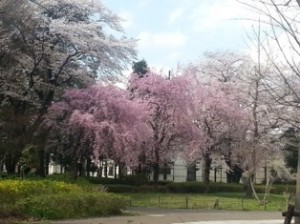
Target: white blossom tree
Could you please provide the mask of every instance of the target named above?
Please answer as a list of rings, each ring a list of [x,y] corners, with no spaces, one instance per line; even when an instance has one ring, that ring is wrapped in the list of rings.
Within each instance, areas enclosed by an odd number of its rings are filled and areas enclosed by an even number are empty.
[[[135,40],[125,37],[124,31],[120,25],[121,19],[104,6],[101,1],[87,0],[1,0],[0,5],[0,111],[9,105],[13,116],[23,116],[29,108],[35,108],[35,114],[24,122],[24,131],[22,135],[27,144],[37,135],[37,131],[50,105],[59,99],[65,89],[71,87],[80,88],[91,84],[98,80],[103,81],[115,81],[122,74],[122,70],[128,66],[135,57]],[[5,123],[9,118],[1,117],[0,121],[4,130],[8,127]],[[12,139],[7,135],[7,140]]]
[[[258,164],[257,158],[260,158],[260,166],[265,164],[266,157],[256,157],[263,154],[259,151],[265,150],[267,144],[269,152],[277,149],[270,141],[269,135],[273,129],[281,124],[278,120],[278,112],[277,105],[269,93],[266,86],[268,80],[266,77],[274,72],[274,68],[271,61],[261,61],[261,48],[256,48],[257,59],[251,57],[247,55],[235,52],[223,51],[208,52],[196,62],[191,65],[190,75],[197,76],[198,82],[208,86],[217,81],[221,83],[232,91],[235,89],[236,100],[241,107],[248,112],[247,125],[248,140],[245,138],[238,143],[248,149],[247,159],[253,158],[254,163],[250,166],[240,163],[236,157],[239,151],[234,148],[243,148],[236,145],[221,151],[230,169],[227,175],[228,179],[235,179],[240,180],[242,172],[247,173],[247,178],[244,178],[246,186],[246,197],[252,197],[253,189],[250,184],[253,184],[255,173],[259,167],[255,165]],[[255,38],[259,38],[257,35]]]
[[[5,73],[6,88],[0,92],[10,95],[17,94],[21,97],[34,98],[44,104],[50,104],[56,87],[72,86],[79,87],[92,82],[96,79],[107,80],[115,80],[135,56],[135,40],[124,37],[113,36],[111,31],[123,32],[119,17],[108,10],[100,1],[56,0],[24,0],[20,1],[10,0],[3,0],[0,6],[0,25],[1,29],[0,38],[1,53],[0,64],[1,73]],[[14,80],[21,84],[22,88],[15,88],[6,80],[13,76]]]
[[[259,18],[258,22],[263,23],[265,27],[264,31],[265,39],[257,42],[263,51],[267,59],[272,62],[274,69],[272,76],[267,75],[263,78],[268,79],[268,81],[265,86],[269,93],[277,104],[281,106],[281,109],[278,114],[278,118],[289,126],[293,126],[298,130],[300,126],[299,113],[300,91],[299,87],[300,75],[299,57],[300,53],[300,35],[299,30],[300,24],[299,20],[300,12],[300,0],[259,0],[245,1],[241,0],[240,2],[244,5],[248,6],[255,18],[247,18],[255,21]],[[298,155],[298,173],[297,182],[296,205],[296,209],[300,209],[300,158]],[[300,218],[296,216],[295,223],[300,223]]]

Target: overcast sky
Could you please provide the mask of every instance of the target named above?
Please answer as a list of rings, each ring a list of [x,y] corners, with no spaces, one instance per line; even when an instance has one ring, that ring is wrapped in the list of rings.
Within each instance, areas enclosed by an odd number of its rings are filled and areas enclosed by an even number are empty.
[[[243,51],[246,47],[247,38],[245,32],[251,30],[251,23],[240,18],[247,18],[247,12],[242,5],[233,0],[125,0],[103,0],[103,2],[110,10],[127,20],[123,24],[127,36],[138,39],[138,59],[145,59],[150,67],[162,68],[167,69],[176,67],[177,62],[186,63],[198,59],[205,51],[224,50],[236,50]]]

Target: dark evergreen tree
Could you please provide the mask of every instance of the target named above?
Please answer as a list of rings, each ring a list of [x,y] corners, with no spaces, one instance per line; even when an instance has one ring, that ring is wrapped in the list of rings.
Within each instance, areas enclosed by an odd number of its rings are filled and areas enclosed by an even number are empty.
[[[140,78],[144,77],[144,76],[148,71],[148,67],[147,63],[143,58],[143,60],[136,62],[134,62],[132,68],[134,73],[138,74]]]

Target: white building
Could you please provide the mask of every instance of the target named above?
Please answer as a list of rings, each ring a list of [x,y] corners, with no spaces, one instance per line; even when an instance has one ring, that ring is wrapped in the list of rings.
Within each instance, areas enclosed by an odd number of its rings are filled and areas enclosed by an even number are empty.
[[[175,182],[196,181],[203,182],[203,171],[204,169],[203,164],[200,160],[194,167],[189,167],[186,161],[179,157],[165,169],[161,169],[159,176],[159,180],[173,181]],[[90,173],[90,176],[100,176],[99,171],[102,177],[114,178],[119,176],[119,168],[112,160],[108,160],[105,165],[103,162],[98,162],[98,172]],[[211,166],[210,173],[210,182],[220,182],[227,183],[227,176],[228,168],[225,162],[220,165],[220,162],[216,163],[213,161]],[[266,178],[269,172],[269,170],[264,167],[256,169],[255,183],[262,183]],[[49,174],[59,173],[63,173],[64,169],[59,165],[54,163],[49,163]],[[147,175],[149,180],[153,180],[153,171]],[[132,170],[128,169],[127,171],[127,175],[133,175]],[[107,169],[103,168],[107,165]],[[105,176],[105,171],[107,173]]]

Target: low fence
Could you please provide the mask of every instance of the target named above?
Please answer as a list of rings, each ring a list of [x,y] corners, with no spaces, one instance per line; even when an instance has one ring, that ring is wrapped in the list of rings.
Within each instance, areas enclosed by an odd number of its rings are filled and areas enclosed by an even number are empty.
[[[287,199],[277,200],[273,200],[266,203],[259,204],[256,200],[252,199],[231,199],[221,198],[205,199],[185,196],[179,197],[160,196],[148,198],[140,198],[128,196],[127,201],[129,207],[150,207],[169,208],[192,209],[218,209],[242,211],[282,211],[287,209],[289,201]]]

